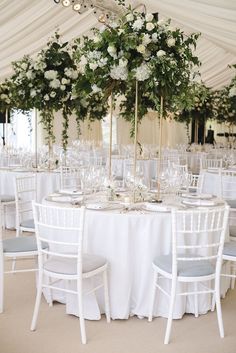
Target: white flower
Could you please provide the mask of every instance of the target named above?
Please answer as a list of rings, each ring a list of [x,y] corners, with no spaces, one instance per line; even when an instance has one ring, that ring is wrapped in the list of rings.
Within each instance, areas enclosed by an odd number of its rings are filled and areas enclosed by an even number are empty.
[[[99,43],[100,41],[100,37],[98,35],[93,38],[94,43]]]
[[[30,91],[30,95],[32,98],[36,96],[37,94],[36,90],[35,89],[31,89]]]
[[[55,79],[51,81],[49,85],[50,87],[55,89],[60,87],[61,84],[59,79]]]
[[[137,51],[142,54],[144,54],[146,50],[146,47],[142,44],[141,44],[137,47]]]
[[[158,56],[156,57],[161,57],[166,55],[166,52],[163,50],[159,50],[156,55]]]
[[[112,27],[114,29],[118,27],[119,25],[116,21],[112,21],[111,23],[110,21],[110,27]]]
[[[236,96],[236,87],[234,86],[230,88],[232,89],[229,90],[229,97],[231,97]]]
[[[104,25],[102,25],[99,30],[101,34],[102,33],[106,30],[107,27]]]
[[[122,35],[120,34],[124,33],[124,29],[119,29],[118,31],[118,35]]]
[[[32,71],[33,70],[28,70],[30,71],[26,72],[26,75],[28,79],[32,79],[36,76],[35,75]]]
[[[98,66],[98,64],[94,63],[90,63],[89,65],[90,69],[94,71],[94,69],[95,71]]]
[[[124,58],[120,58],[122,59],[119,59],[119,66],[122,67],[126,67],[128,64],[128,60]]]
[[[166,24],[166,20],[162,19],[160,20],[156,23],[160,26],[164,26]]]
[[[108,60],[107,58],[101,58],[98,65],[100,66],[98,67],[102,67],[106,65]]]
[[[9,104],[10,102],[10,101],[7,95],[3,93],[3,94],[0,95],[1,100],[4,101]]]
[[[70,78],[75,79],[78,77],[78,72],[72,69],[70,69],[66,68],[64,71],[65,75]]]
[[[134,17],[132,13],[129,13],[126,17],[127,22],[132,22],[134,19]]]
[[[158,40],[158,36],[157,33],[153,33],[152,36],[152,40],[155,44]]]
[[[138,81],[143,81],[147,80],[150,76],[151,75],[151,71],[146,63],[142,63],[136,70],[135,76]]]
[[[87,106],[88,108],[88,104],[89,104],[83,97],[80,102],[82,106],[86,108]]]
[[[65,85],[61,85],[60,88],[62,91],[65,91],[66,87]]]
[[[45,96],[44,94],[44,99],[45,101],[49,101],[50,98],[48,94],[46,94]]]
[[[50,95],[53,99],[56,95],[56,92],[55,91],[51,91]]]
[[[49,80],[53,80],[57,78],[57,71],[53,70],[47,70],[49,71],[45,71],[44,76],[45,78]]]
[[[147,34],[144,34],[142,40],[142,41],[144,45],[148,45],[151,41],[151,37]]]
[[[152,21],[154,17],[153,14],[149,13],[147,13],[145,18],[147,22],[151,22]]]
[[[133,23],[132,28],[137,31],[141,29],[143,27],[144,21],[140,18],[139,18]]]
[[[70,79],[62,78],[62,81],[61,81],[63,85],[69,84],[70,83]]]
[[[127,80],[128,74],[128,72],[127,67],[114,66],[111,68],[110,75],[113,79],[119,80],[123,80],[123,81]]]
[[[28,66],[27,64],[23,62],[21,65],[21,68],[24,70],[26,70]]]
[[[175,46],[175,39],[173,38],[169,38],[167,41],[167,43],[168,47],[172,47]]]
[[[116,55],[116,49],[113,45],[109,45],[111,46],[108,46],[107,50],[110,55],[113,56],[115,53]]]
[[[148,31],[152,31],[155,27],[153,23],[152,22],[148,22],[146,25],[147,32]]]
[[[181,82],[182,81],[178,81],[176,84],[176,86],[180,86]]]
[[[97,93],[101,91],[101,89],[95,84],[94,84],[91,86],[93,93]]]

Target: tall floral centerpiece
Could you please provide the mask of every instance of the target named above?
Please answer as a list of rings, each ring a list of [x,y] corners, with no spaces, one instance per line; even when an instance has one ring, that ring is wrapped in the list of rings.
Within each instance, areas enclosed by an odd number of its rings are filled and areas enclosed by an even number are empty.
[[[205,127],[205,122],[210,119],[214,119],[216,114],[215,107],[215,92],[206,86],[202,83],[192,82],[189,87],[187,94],[185,92],[181,98],[181,102],[177,102],[180,109],[175,114],[175,119],[176,121],[185,123],[187,128],[188,138],[190,141],[189,130],[189,124],[191,123],[195,124],[195,140],[198,140],[196,134],[197,129],[199,124],[203,124]]]
[[[46,138],[49,146],[54,142],[55,138],[53,131],[54,116],[54,112],[61,110],[63,117],[62,143],[65,150],[68,143],[68,133],[69,117],[72,113],[74,106],[72,92],[72,87],[78,78],[78,74],[76,66],[74,62],[72,53],[74,49],[68,42],[62,43],[60,36],[57,32],[54,37],[48,42],[46,48],[39,52],[35,60],[26,55],[22,60],[13,63],[14,73],[12,77],[14,88],[13,96],[17,103],[18,108],[25,110],[29,110],[35,108],[40,111],[41,121],[47,134]]]
[[[111,96],[111,101],[115,103],[118,96],[126,96],[121,105],[122,110],[121,114],[129,120],[134,122],[135,150],[135,158],[134,162],[136,166],[137,122],[147,113],[149,108],[159,111],[160,115],[165,116],[172,99],[185,91],[190,79],[192,68],[200,63],[193,52],[199,34],[185,35],[180,29],[171,27],[170,20],[162,20],[158,21],[152,13],[141,13],[129,8],[124,9],[126,13],[116,20],[111,22],[107,22],[98,29],[93,29],[91,36],[86,36],[79,40],[76,55],[79,71],[86,79],[94,93],[100,91],[105,100]],[[77,86],[78,92],[81,86]]]
[[[5,131],[5,136],[3,136],[3,145],[7,145],[8,141],[7,140],[8,138],[7,133],[8,129],[7,127],[8,123],[8,119],[10,115],[10,109],[15,107],[12,99],[11,88],[11,81],[6,79],[6,80],[1,83],[0,84],[0,113],[2,114],[3,120],[4,120],[6,124]]]

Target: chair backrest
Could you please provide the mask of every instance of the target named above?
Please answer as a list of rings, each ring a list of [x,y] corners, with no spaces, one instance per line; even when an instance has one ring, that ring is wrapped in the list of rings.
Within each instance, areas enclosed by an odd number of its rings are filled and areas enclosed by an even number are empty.
[[[221,169],[223,165],[223,159],[217,158],[212,159],[208,158],[201,158],[200,161],[200,170],[215,169]]]
[[[172,209],[172,270],[173,275],[177,276],[178,262],[187,261],[190,266],[192,261],[198,261],[199,264],[204,264],[206,260],[210,261],[215,268],[215,272],[219,275],[221,265],[223,248],[227,226],[229,211],[229,206],[225,204],[224,205],[212,208],[180,210]]]
[[[189,191],[192,192],[194,191],[195,192],[199,194],[202,193],[204,177],[205,174],[189,174]]]
[[[79,167],[75,167],[61,166],[60,171],[60,185],[61,189],[72,189],[72,188],[76,189],[80,189],[81,187],[81,168]]]
[[[16,176],[15,179],[15,191],[16,213],[16,222],[19,223],[24,220],[33,218],[32,207],[32,200],[38,201],[37,200],[37,178],[36,174],[30,174],[32,175],[22,176],[23,177]]]
[[[71,259],[77,259],[77,264],[80,274],[82,270],[82,262],[83,240],[85,216],[85,207],[78,208],[66,207],[57,207],[46,205],[44,205],[33,202],[33,210],[37,243],[39,255],[39,266],[42,265],[43,261],[47,261],[50,257],[55,256],[58,261],[62,260],[71,261]],[[43,242],[47,242],[48,246],[45,250],[42,245]],[[47,256],[43,256],[45,253]]]
[[[221,191],[220,196],[225,200],[235,200],[235,205],[231,205],[231,207],[236,208],[236,171],[225,170],[221,170],[220,173],[220,179]]]

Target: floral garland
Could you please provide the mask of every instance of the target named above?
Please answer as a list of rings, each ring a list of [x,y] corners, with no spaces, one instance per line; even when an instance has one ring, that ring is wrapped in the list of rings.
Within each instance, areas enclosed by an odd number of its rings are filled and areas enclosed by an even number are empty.
[[[11,89],[11,84],[10,80],[5,80],[4,82],[0,83],[0,112],[6,112],[4,111],[11,109],[9,108],[13,108],[13,103]]]
[[[99,29],[93,29],[90,37],[86,36],[77,41],[78,46],[75,55],[79,71],[91,88],[91,93],[101,92],[105,101],[112,93],[115,98],[123,94],[127,99],[121,103],[122,116],[132,122],[134,110],[135,82],[139,82],[139,97],[138,114],[140,119],[151,109],[160,110],[160,95],[164,96],[165,102],[164,114],[166,114],[172,98],[180,95],[185,91],[190,79],[192,69],[199,64],[198,58],[194,56],[192,50],[196,45],[199,34],[193,34],[188,37],[179,29],[170,26],[170,20],[157,20],[153,14],[136,13],[130,7],[126,9],[126,14],[114,21],[103,26]],[[75,90],[79,93],[83,88],[83,81],[76,83]]]
[[[14,73],[12,77],[13,85],[13,96],[18,107],[23,110],[29,110],[35,108],[41,112],[41,121],[47,133],[47,140],[51,142],[55,140],[53,132],[53,123],[54,121],[53,112],[61,110],[64,118],[62,136],[62,142],[65,150],[68,143],[68,136],[67,131],[68,129],[69,117],[72,113],[73,108],[72,99],[72,88],[74,83],[78,78],[78,73],[72,55],[74,49],[66,42],[61,44],[60,36],[57,32],[53,39],[47,43],[47,47],[40,52],[34,61],[27,55],[20,61],[13,63]]]

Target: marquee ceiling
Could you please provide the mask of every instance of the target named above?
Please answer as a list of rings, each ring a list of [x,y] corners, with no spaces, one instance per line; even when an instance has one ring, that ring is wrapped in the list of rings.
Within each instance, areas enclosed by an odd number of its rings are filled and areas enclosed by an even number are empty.
[[[158,12],[160,17],[172,18],[172,24],[182,28],[186,33],[195,32],[201,32],[202,34],[198,42],[197,53],[202,63],[201,72],[203,81],[209,86],[215,88],[219,88],[228,83],[235,72],[227,66],[236,63],[236,0],[183,0],[179,1],[173,0],[143,0],[147,8],[148,12]],[[52,36],[57,28],[63,36],[64,40],[70,40],[86,33],[93,27],[97,25],[97,19],[94,15],[92,9],[87,11],[80,15],[73,11],[71,7],[65,8],[63,6],[55,4],[53,0],[0,0],[0,81],[11,75],[11,62],[22,58],[24,54],[34,55],[45,46],[48,39]],[[114,0],[96,0],[99,4],[109,8],[114,7],[117,12],[117,6]],[[141,2],[135,0],[127,1],[133,6],[137,5]]]

